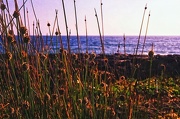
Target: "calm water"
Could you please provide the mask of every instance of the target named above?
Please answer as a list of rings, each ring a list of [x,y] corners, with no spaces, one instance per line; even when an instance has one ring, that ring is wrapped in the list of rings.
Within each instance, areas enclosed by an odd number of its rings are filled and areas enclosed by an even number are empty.
[[[148,36],[146,39],[145,47],[144,49],[144,53],[142,54],[147,54],[150,49],[151,51],[152,45],[153,42],[154,46],[154,50],[155,54],[167,55],[168,54],[179,54],[180,56],[180,36]],[[51,53],[59,51],[60,46],[60,42],[59,37],[54,36],[52,39],[50,37],[44,36],[43,35],[43,40],[37,37],[32,37],[31,44],[35,47],[40,51],[41,51],[41,45],[39,44],[45,44],[44,46],[49,46],[49,51],[47,52],[51,52]],[[109,54],[113,54],[118,52],[118,45],[119,47],[119,51],[120,53],[124,53],[124,41],[122,36],[105,36],[104,41],[105,49],[105,53]],[[99,41],[99,36],[88,36],[88,51],[91,52],[93,51],[97,53],[102,53],[100,39]],[[125,43],[125,47],[127,55],[128,54],[133,54],[135,49],[137,46],[138,36],[126,36]],[[77,52],[78,50],[77,40],[76,36],[71,36],[70,39],[70,44],[72,52]],[[86,37],[84,36],[80,36],[81,46],[81,51],[84,52],[86,51]],[[138,54],[141,54],[142,50],[142,46],[144,41],[144,37],[141,37],[138,52]],[[63,44],[64,48],[67,48],[66,36],[62,36]]]

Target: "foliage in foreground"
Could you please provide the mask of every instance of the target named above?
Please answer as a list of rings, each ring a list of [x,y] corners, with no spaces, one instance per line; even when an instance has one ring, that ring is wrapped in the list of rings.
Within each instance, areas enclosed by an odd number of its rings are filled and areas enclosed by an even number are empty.
[[[153,77],[149,79],[141,81],[131,78],[127,79],[122,75],[118,80],[112,72],[108,71],[108,59],[104,59],[105,70],[98,69],[98,62],[95,60],[96,54],[85,54],[80,56],[76,54],[68,55],[64,49],[58,54],[50,55],[39,53],[33,56],[21,55],[18,59],[15,58],[17,54],[11,54],[13,55],[6,54],[6,56],[1,57],[1,61],[6,65],[1,64],[0,87],[1,96],[0,101],[1,105],[0,110],[1,117],[20,118],[97,118],[139,118],[157,118],[161,116],[172,116],[178,117],[179,111],[179,94],[180,96],[179,78],[176,79],[159,77]],[[70,56],[72,60],[68,60]]]
[[[52,45],[44,45],[38,20],[36,28],[33,32],[33,40],[39,42],[30,42],[32,40],[26,27],[22,22],[16,0],[15,1],[16,9],[12,15],[9,13],[8,8],[4,3],[1,3],[1,13],[0,17],[1,29],[1,46],[3,50],[0,56],[0,118],[41,118],[46,119],[55,118],[62,119],[66,118],[73,119],[85,119],[92,118],[96,119],[117,118],[123,119],[158,118],[177,118],[180,114],[179,110],[180,78],[175,79],[163,77],[163,69],[162,72],[162,76],[158,77],[150,77],[149,79],[142,81],[138,81],[138,79],[123,77],[125,76],[116,77],[113,71],[113,67],[109,67],[108,60],[105,56],[102,59],[104,63],[103,68],[98,66],[99,61],[96,61],[96,53],[88,54],[89,53],[81,54],[74,54],[70,52],[70,46],[68,52],[61,47],[60,51],[54,51],[55,55],[51,55],[48,47]],[[60,31],[56,31],[56,39],[62,41]],[[49,32],[51,41],[54,32]],[[14,32],[18,33],[16,38]],[[50,28],[50,24],[48,24],[49,30]]]

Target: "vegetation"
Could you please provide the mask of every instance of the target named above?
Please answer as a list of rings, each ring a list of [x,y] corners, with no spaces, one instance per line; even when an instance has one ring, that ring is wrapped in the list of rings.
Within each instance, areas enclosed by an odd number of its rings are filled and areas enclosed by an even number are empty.
[[[142,80],[130,76],[128,77],[116,74],[114,67],[110,66],[110,59],[105,55],[105,51],[103,49],[103,56],[93,53],[75,54],[70,52],[70,46],[68,46],[68,51],[64,49],[58,24],[57,11],[56,14],[53,30],[50,29],[50,23],[46,24],[49,29],[49,37],[52,39],[54,33],[57,39],[61,41],[61,48],[52,55],[48,49],[47,44],[43,42],[41,31],[38,19],[36,22],[37,26],[33,25],[33,34],[31,38],[29,35],[28,28],[25,24],[29,20],[25,18],[23,23],[20,12],[21,8],[23,8],[26,2],[19,8],[16,0],[14,0],[16,8],[12,16],[9,12],[8,2],[1,2],[0,28],[1,36],[1,43],[2,51],[0,55],[0,118],[12,118],[16,119],[23,118],[27,119],[32,118],[32,119],[37,118],[49,119],[53,118],[62,119],[68,118],[69,119],[109,119],[145,119],[155,118],[162,119],[177,119],[180,114],[179,105],[180,107],[180,77],[173,78],[164,76],[165,66],[162,65],[161,70],[161,75],[154,77],[151,74],[151,67],[153,63],[153,51],[150,51],[149,55],[150,63],[150,71],[149,78]],[[134,63],[133,71],[136,72],[137,67]],[[67,28],[67,40],[69,40],[69,34]],[[100,35],[102,45],[103,47],[103,37]],[[24,11],[24,15],[28,16],[28,12]],[[50,45],[57,45],[52,42]],[[36,42],[31,42],[33,38]],[[55,31],[55,26],[58,29]]]

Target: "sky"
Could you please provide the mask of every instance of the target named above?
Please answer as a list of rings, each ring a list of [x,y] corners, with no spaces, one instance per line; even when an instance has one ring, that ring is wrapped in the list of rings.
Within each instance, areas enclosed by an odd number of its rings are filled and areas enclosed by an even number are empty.
[[[145,13],[144,23],[143,24],[142,35],[145,35],[149,11],[151,15],[149,21],[148,31],[147,35],[180,35],[180,12],[179,14],[180,9],[179,4],[180,6],[180,0],[102,0],[103,5],[102,6],[103,12],[104,34],[107,35],[124,35],[122,34],[131,35],[139,35],[145,5],[147,4],[147,9]],[[38,19],[39,19],[42,32],[45,35],[49,33],[49,30],[47,26],[48,21],[51,25],[51,31],[54,22],[55,16],[55,10],[58,10],[58,17],[60,29],[62,35],[66,35],[65,23],[62,5],[62,0],[32,0],[34,5],[35,11]],[[85,35],[86,33],[85,28],[85,24],[84,20],[86,15],[87,21],[87,27],[88,35],[97,35],[99,34],[97,22],[95,15],[94,7],[96,9],[99,20],[101,27],[101,0],[76,0],[76,5],[78,21],[78,30],[80,35]],[[74,12],[74,0],[64,0],[68,27],[71,31],[71,35],[76,35],[76,24]],[[32,35],[32,25],[35,21],[35,17],[33,14],[31,3],[31,0],[27,0],[25,7],[28,9],[29,21],[31,27],[30,32]],[[9,0],[10,10],[12,13],[14,10],[14,0]],[[23,0],[17,0],[20,8]],[[23,12],[23,10],[20,11]]]

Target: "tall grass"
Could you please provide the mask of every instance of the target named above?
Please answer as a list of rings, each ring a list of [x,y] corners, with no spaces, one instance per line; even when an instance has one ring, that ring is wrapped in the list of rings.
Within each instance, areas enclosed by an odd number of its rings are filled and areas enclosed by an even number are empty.
[[[78,49],[78,53],[82,53],[80,52],[81,50],[81,45],[79,36],[78,27],[77,14],[76,5],[76,1],[74,0],[74,7],[75,15],[76,27],[77,39]]]
[[[32,27],[33,33],[32,37],[29,36],[29,28],[27,28],[28,18],[23,21],[20,12],[21,8],[23,8],[26,2],[18,9],[18,4],[15,0],[16,9],[13,15],[10,14],[8,5],[2,2],[1,5],[1,14],[0,18],[1,34],[0,38],[2,42],[1,43],[3,50],[0,55],[0,118],[38,118],[49,119],[53,118],[64,119],[101,119],[110,118],[115,119],[119,118],[126,119],[157,118],[161,116],[167,117],[178,116],[180,113],[177,107],[179,106],[178,102],[180,98],[176,98],[179,94],[179,83],[172,79],[165,79],[163,76],[164,73],[162,69],[161,77],[157,77],[156,80],[152,78],[141,81],[123,76],[116,76],[115,71],[110,65],[110,60],[105,57],[98,56],[98,54],[92,53],[77,54],[71,53],[69,44],[68,51],[63,47],[60,28],[58,21],[57,10],[56,13],[54,23],[52,30],[51,31],[50,23],[47,28],[49,31],[49,35],[47,35],[47,39],[52,37],[55,31],[56,38],[61,44],[59,51],[53,51],[54,55],[49,52],[54,49],[47,48],[48,43],[44,43],[45,39],[43,39],[41,31],[40,22],[36,16],[35,10],[33,9],[36,20]],[[99,23],[98,26],[101,42],[103,55],[105,55],[104,46],[102,40]],[[69,42],[69,29],[66,27],[67,35],[67,42]],[[165,104],[169,110],[164,114],[163,108]],[[64,1],[62,0],[64,12],[64,16],[66,15]],[[168,99],[168,103],[164,102],[164,99]],[[67,27],[66,16],[64,17],[66,25]],[[178,105],[173,108],[171,106],[174,104]],[[32,42],[31,39],[36,40],[36,42]],[[25,14],[25,10],[22,9],[24,14]],[[18,34],[15,35],[15,30]],[[98,17],[96,15],[98,23]],[[86,34],[87,32],[87,26],[86,28]],[[171,97],[166,95],[171,95]]]
[[[101,9],[101,25],[102,31],[101,29],[102,33],[102,38],[104,42],[104,25],[103,12],[103,4],[102,0],[100,1]]]
[[[86,37],[86,53],[88,53],[88,37],[87,24],[87,20],[85,15],[85,19],[84,22],[85,20],[85,25]]]
[[[105,55],[104,42],[103,40],[101,31],[98,17],[96,10],[97,9],[93,9],[95,10],[95,14],[97,21],[98,29],[101,43],[102,50],[102,54]]]
[[[138,39],[136,50],[135,56],[136,54],[137,56],[139,45],[140,39],[143,25],[145,15],[147,7],[147,3],[146,6],[145,6],[143,15],[141,25],[139,34]]]
[[[65,24],[66,28],[67,40],[68,49],[68,53],[71,53],[70,45],[70,41],[68,33],[69,32],[68,27],[66,15],[65,5],[64,4],[64,0],[62,0],[62,3],[64,15]]]
[[[147,24],[146,26],[146,30],[144,39],[142,51],[141,55],[143,55],[145,45],[146,41],[146,40],[148,29],[150,17],[150,12],[149,12]]]

